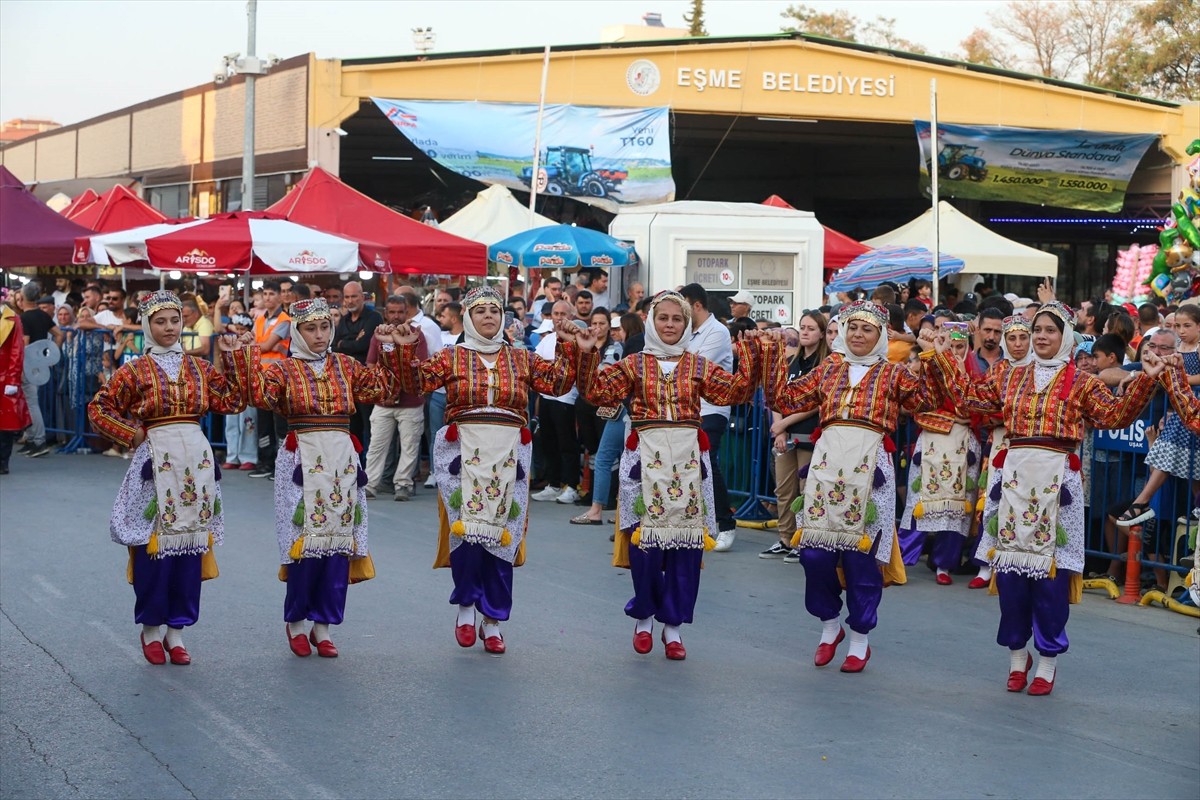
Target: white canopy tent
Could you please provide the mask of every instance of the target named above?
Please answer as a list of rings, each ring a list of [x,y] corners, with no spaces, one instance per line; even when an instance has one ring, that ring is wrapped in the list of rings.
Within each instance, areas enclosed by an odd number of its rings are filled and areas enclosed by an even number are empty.
[[[493,185],[477,194],[477,198],[438,225],[440,230],[462,237],[490,245],[527,230],[539,227],[557,225],[556,221],[535,213],[531,221],[529,209],[521,204],[505,186]]]
[[[939,247],[942,252],[962,259],[965,263],[960,280],[969,275],[1004,275],[1034,277],[1056,277],[1058,270],[1058,256],[1006,239],[974,221],[945,201],[939,204],[940,225]],[[932,222],[933,212],[931,208],[919,217],[894,230],[873,238],[863,240],[863,244],[876,248],[884,246],[931,247],[933,240]]]

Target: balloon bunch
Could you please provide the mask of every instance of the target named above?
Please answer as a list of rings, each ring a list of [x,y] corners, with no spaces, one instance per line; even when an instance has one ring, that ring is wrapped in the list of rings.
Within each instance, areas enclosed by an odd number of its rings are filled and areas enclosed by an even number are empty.
[[[1148,283],[1151,277],[1154,259],[1160,250],[1157,245],[1140,246],[1134,243],[1128,250],[1119,250],[1117,256],[1117,267],[1112,286],[1113,301],[1118,304],[1130,302],[1140,305],[1149,299]]]
[[[1171,215],[1159,236],[1160,250],[1154,258],[1149,284],[1154,292],[1172,302],[1200,293],[1200,138],[1188,145],[1186,152],[1195,158],[1186,166],[1190,184],[1180,192],[1177,202],[1171,206]]]

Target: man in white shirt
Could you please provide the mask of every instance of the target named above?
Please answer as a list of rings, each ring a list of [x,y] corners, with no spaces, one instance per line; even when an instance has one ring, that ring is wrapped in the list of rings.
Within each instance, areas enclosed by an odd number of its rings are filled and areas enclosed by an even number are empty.
[[[598,308],[602,307],[611,311],[609,288],[609,275],[604,269],[593,269],[591,282],[587,289],[592,293],[593,308]]]
[[[692,305],[692,322],[693,332],[686,346],[687,351],[701,356],[727,371],[732,371],[733,365],[732,341],[728,330],[708,309],[708,296],[706,290],[696,282],[682,287],[681,294]],[[715,509],[718,528],[715,552],[725,552],[731,548],[736,535],[736,523],[733,517],[719,459],[721,440],[729,424],[730,410],[728,406],[716,406],[701,400],[701,428],[707,434],[710,444],[709,454],[711,459]]]
[[[551,276],[545,279],[542,286],[542,295],[533,302],[532,308],[534,321],[541,323],[543,319],[542,309],[545,304],[552,304],[561,299],[563,289],[562,282],[559,278]]]
[[[575,404],[578,397],[578,390],[573,386],[567,394],[556,397],[540,393],[538,418],[541,427],[538,435],[545,467],[546,487],[530,499],[537,501],[556,501],[563,504],[574,504],[579,498],[577,487],[580,477],[579,441],[576,429]],[[542,359],[553,360],[558,337],[552,330],[541,338],[534,350]],[[554,324],[572,319],[573,311],[571,304],[562,299],[554,304],[551,316]]]
[[[410,286],[402,286],[397,288],[397,293],[406,296],[408,311],[407,323],[420,328],[428,345],[430,357],[445,347],[439,324],[423,313],[416,290]],[[425,411],[427,442],[432,443],[435,439],[435,434],[443,426],[446,404],[445,388],[439,388],[426,396]],[[437,485],[431,468],[424,484],[425,488],[433,488]]]

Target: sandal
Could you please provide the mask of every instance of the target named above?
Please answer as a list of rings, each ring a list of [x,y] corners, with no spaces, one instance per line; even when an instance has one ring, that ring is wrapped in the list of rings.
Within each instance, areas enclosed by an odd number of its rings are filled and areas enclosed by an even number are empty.
[[[591,519],[586,513],[570,518],[570,524],[579,525],[599,525],[603,524],[601,519]]]
[[[1155,511],[1150,508],[1149,504],[1143,503],[1132,503],[1129,507],[1116,521],[1116,525],[1120,527],[1130,527],[1144,522],[1155,517]]]

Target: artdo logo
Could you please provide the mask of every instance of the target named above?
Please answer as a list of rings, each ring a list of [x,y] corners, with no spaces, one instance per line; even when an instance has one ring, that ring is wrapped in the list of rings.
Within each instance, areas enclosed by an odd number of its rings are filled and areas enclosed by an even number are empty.
[[[288,264],[292,266],[315,266],[320,267],[328,265],[327,259],[311,250],[304,250],[299,253],[288,260]]]
[[[204,266],[215,266],[216,262],[216,258],[210,255],[205,251],[199,248],[194,249],[176,258],[175,261],[176,265],[185,266],[195,266],[199,267]]]
[[[644,59],[638,59],[631,63],[627,69],[626,74],[627,85],[636,95],[647,96],[652,94],[660,87],[661,79],[659,70],[654,62]]]

